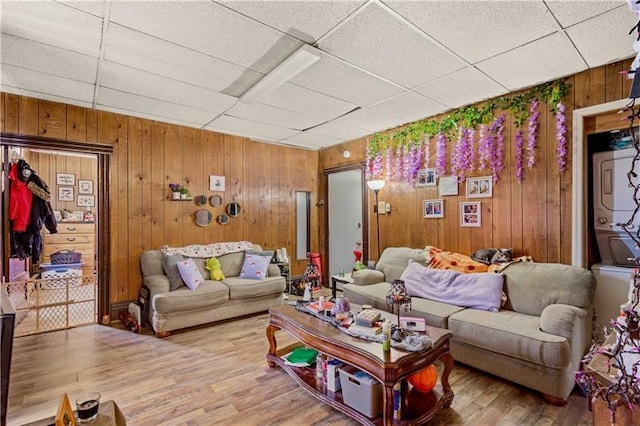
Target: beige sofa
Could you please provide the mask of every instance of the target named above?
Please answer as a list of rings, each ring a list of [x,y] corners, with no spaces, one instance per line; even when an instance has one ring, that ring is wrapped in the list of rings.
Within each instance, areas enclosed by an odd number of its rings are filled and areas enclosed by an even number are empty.
[[[452,332],[451,351],[455,360],[541,392],[547,401],[559,405],[565,404],[574,386],[575,372],[579,369],[581,359],[591,345],[592,337],[593,298],[596,282],[591,272],[581,268],[561,264],[518,262],[508,265],[501,273],[505,276],[503,289],[507,296],[506,304],[497,312],[465,308],[412,296],[412,310],[405,315],[424,318],[427,324],[448,329]],[[352,274],[355,283],[345,285],[343,292],[350,301],[359,304],[370,304],[380,309],[387,309],[385,297],[390,281],[400,278],[410,259],[425,264],[425,250],[406,248],[386,248],[374,270],[361,270]]]
[[[244,259],[245,252],[228,253],[217,257],[221,264],[221,268],[225,278],[221,281],[209,280],[209,271],[205,270],[205,258],[193,258],[205,280],[195,291],[183,286],[171,292],[169,279],[163,269],[164,256],[160,250],[149,250],[141,254],[141,266],[143,277],[143,282],[150,290],[149,320],[157,337],[167,337],[171,331],[259,312],[267,311],[270,307],[282,304],[287,281],[280,274],[278,266],[274,264],[269,265],[268,272],[264,280],[246,279],[238,278]],[[253,245],[256,251],[263,250],[257,245]]]

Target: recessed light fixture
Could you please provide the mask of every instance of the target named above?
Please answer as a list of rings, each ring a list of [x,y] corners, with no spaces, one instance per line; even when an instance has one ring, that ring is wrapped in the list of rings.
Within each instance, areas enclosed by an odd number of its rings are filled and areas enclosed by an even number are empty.
[[[252,104],[257,102],[265,96],[306,69],[320,59],[320,50],[308,45],[303,45],[296,51],[266,75],[239,98],[238,102],[248,104]]]

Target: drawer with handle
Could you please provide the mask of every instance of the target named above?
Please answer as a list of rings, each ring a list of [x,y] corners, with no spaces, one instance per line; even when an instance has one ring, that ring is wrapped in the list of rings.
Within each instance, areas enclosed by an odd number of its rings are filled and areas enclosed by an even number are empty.
[[[53,234],[48,236],[47,237],[46,244],[66,244],[89,243],[93,243],[94,239],[95,238],[93,234]]]
[[[95,224],[91,223],[58,223],[57,229],[59,234],[76,233],[82,233],[93,234],[95,229]],[[56,235],[55,233],[51,236]]]

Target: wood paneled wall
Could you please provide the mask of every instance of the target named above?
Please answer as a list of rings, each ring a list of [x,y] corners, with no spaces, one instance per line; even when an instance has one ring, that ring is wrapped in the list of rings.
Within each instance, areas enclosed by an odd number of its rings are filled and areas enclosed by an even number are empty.
[[[465,197],[465,184],[459,184],[459,196],[439,197],[436,187],[414,187],[404,184],[389,184],[380,191],[379,199],[391,203],[391,214],[380,216],[381,248],[393,246],[422,247],[432,245],[448,250],[469,254],[478,249],[489,247],[512,247],[515,255],[528,255],[540,262],[571,263],[571,229],[572,165],[571,161],[572,121],[572,110],[625,98],[629,95],[631,81],[620,75],[620,71],[629,69],[631,61],[627,60],[585,71],[566,79],[572,88],[563,101],[566,107],[569,147],[569,159],[566,172],[559,175],[556,160],[555,118],[545,105],[541,109],[536,163],[532,170],[526,169],[524,183],[518,183],[515,176],[515,161],[514,136],[517,131],[512,117],[507,116],[505,132],[505,168],[498,183],[493,186],[493,198],[474,199],[470,200]],[[355,162],[364,162],[365,151],[369,138],[363,138],[320,151],[320,171]],[[482,227],[474,228],[460,227],[459,203],[465,201],[480,201],[482,205]],[[422,215],[422,200],[443,198],[445,217],[441,219],[424,219]],[[377,255],[375,225],[369,228],[369,258],[375,259]],[[374,220],[372,192],[368,192],[370,224]],[[435,144],[432,140],[430,167],[435,167]],[[341,155],[344,150],[351,150],[351,157],[346,159]],[[320,247],[325,247],[324,233],[320,232]],[[324,214],[320,214],[320,227],[324,229]],[[320,194],[324,194],[326,181],[322,180]],[[472,176],[483,176],[487,173],[476,172]],[[451,141],[448,146],[448,159],[452,145]]]
[[[227,241],[250,240],[268,250],[286,246],[290,254],[295,254],[296,228],[296,191],[311,191],[312,204],[317,203],[318,183],[318,152],[256,142],[249,139],[26,97],[2,93],[0,101],[0,127],[3,132],[52,137],[72,141],[108,144],[115,148],[111,157],[110,196],[111,233],[110,292],[110,304],[136,299],[141,280],[139,260],[142,251],[166,245],[172,246]],[[188,187],[194,195],[214,195],[209,189],[208,175],[226,176],[226,191],[220,193],[224,203],[239,201],[242,211],[239,217],[231,219],[227,225],[212,224],[207,227],[196,226],[192,216],[199,207],[193,201],[171,202],[168,184],[178,182]],[[316,248],[318,239],[317,212],[311,210],[311,246]],[[292,274],[302,274],[306,261],[293,261]],[[203,206],[216,216],[222,212],[222,207]]]

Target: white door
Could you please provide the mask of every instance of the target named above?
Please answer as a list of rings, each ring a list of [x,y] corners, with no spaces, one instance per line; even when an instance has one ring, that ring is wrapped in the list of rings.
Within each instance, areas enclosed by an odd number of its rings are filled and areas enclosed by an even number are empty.
[[[362,170],[358,169],[328,174],[328,221],[329,243],[329,275],[337,275],[341,270],[348,274],[352,269],[355,261],[353,251],[357,248],[362,251],[362,246],[356,245],[362,242],[362,233],[363,215],[362,206],[363,202],[362,185]]]

